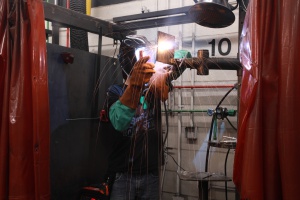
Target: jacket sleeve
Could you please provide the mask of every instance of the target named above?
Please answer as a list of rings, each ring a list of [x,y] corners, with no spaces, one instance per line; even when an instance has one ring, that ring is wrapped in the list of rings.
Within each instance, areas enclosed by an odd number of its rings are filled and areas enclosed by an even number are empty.
[[[108,113],[109,113],[109,119],[114,128],[118,131],[122,131],[126,130],[129,126],[135,113],[135,110],[128,107],[124,105],[118,100],[122,95],[124,91],[123,87],[119,85],[113,85],[108,88],[107,93],[106,105],[105,108],[106,108]]]
[[[115,129],[119,131],[123,131],[127,129],[129,126],[135,113],[135,110],[128,107],[124,105],[118,100],[110,107],[109,112],[109,117],[110,121]]]

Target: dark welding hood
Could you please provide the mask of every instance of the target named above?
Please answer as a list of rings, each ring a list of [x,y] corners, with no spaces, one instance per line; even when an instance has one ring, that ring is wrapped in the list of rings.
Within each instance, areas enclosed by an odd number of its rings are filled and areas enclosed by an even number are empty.
[[[235,16],[232,12],[233,8],[228,2],[228,0],[199,0],[196,4],[189,9],[189,14],[192,20],[196,23],[203,26],[211,28],[222,28],[232,25],[235,20]]]

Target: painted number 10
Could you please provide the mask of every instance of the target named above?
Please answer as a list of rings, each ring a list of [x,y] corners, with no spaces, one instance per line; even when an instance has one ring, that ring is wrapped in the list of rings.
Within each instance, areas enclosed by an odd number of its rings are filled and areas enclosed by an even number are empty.
[[[225,56],[229,54],[231,50],[231,41],[227,38],[223,38],[219,41],[218,46],[218,51],[220,55]],[[212,54],[210,55],[215,56],[215,39],[212,40],[212,41],[207,44],[211,44],[212,46]],[[227,44],[227,50],[225,51],[223,51],[222,47],[224,42],[228,43]]]

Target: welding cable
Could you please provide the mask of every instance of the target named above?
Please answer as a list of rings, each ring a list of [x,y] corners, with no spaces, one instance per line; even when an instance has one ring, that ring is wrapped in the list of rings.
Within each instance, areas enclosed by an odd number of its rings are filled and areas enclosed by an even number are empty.
[[[220,101],[215,109],[216,110],[218,109],[224,100],[230,93],[230,92],[234,90],[232,89],[237,89],[240,84],[235,84],[223,97]],[[214,123],[216,119],[215,114],[216,116],[215,112],[212,116],[212,118],[210,130],[208,141],[211,141],[212,133],[214,125]],[[208,162],[209,152],[210,146],[208,143],[207,148],[206,159],[205,168],[205,172],[207,172],[208,168]]]
[[[238,7],[239,3],[239,0],[236,0],[236,5],[234,6],[232,6],[231,10],[233,11],[234,10]]]
[[[208,170],[208,161],[210,146],[209,142],[207,145],[206,159],[205,164],[205,172],[209,171]],[[212,117],[211,125],[209,135],[208,142],[211,141],[212,132],[214,124],[215,117],[214,114],[215,116],[215,112]]]
[[[163,140],[163,142],[162,147],[165,148],[166,143],[169,131],[168,115],[165,101],[164,104],[164,109],[166,114],[165,119],[166,117],[166,134]],[[160,199],[162,199],[163,188],[164,180],[165,176],[166,166],[167,163],[165,161],[163,168],[162,174],[161,187],[161,192]],[[167,151],[165,150],[164,149],[165,155],[167,155]],[[167,160],[166,158],[163,160]]]
[[[223,97],[220,101],[215,109],[216,111],[218,109],[224,100],[230,93],[232,91],[235,89],[236,89],[241,85],[237,83],[223,96]]]
[[[223,97],[218,104],[215,109],[216,110],[218,109],[224,100],[230,93],[230,92],[234,90],[232,89],[237,89],[240,84],[236,83]],[[215,113],[213,113],[212,118],[210,130],[209,135],[208,142],[211,141],[212,133],[214,125],[216,118]],[[205,166],[205,172],[207,172],[208,168],[208,161],[210,146],[210,144],[208,144],[207,147],[206,157]]]
[[[224,100],[230,93],[231,92],[235,89],[236,89],[241,85],[238,83],[236,83],[223,97],[220,101],[215,109],[216,110],[218,109]],[[208,142],[211,141],[212,131],[214,124],[215,120],[217,120],[215,116],[217,114],[213,113],[211,124],[209,136]],[[206,159],[205,168],[205,172],[209,171],[208,170],[208,161],[210,146],[209,142],[207,145]],[[227,181],[225,181],[225,190],[226,200],[227,200]],[[228,152],[226,156],[225,164],[226,163],[227,163]],[[232,125],[230,121],[229,123]],[[227,174],[226,171],[225,174]],[[228,118],[227,120],[229,121]]]
[[[164,160],[165,164],[164,162],[161,178],[162,176],[161,180],[160,191],[160,200],[162,199],[163,191],[163,187],[165,178],[165,174],[167,161],[166,162],[167,158],[165,157],[167,157],[165,153],[164,155]]]
[[[216,108],[216,109],[219,108],[219,107],[224,100],[229,94],[232,90],[233,92],[233,89],[236,89],[241,85],[236,83],[224,96],[221,100]],[[237,128],[233,126],[233,125],[230,120],[226,117],[225,117],[228,122],[234,130],[237,130]]]
[[[166,151],[164,151],[166,154],[172,158],[174,162],[181,170],[186,171],[186,170],[179,165],[176,161],[173,156]]]
[[[226,119],[233,129],[237,131],[237,129],[231,122],[228,118],[229,117],[225,117]]]
[[[230,148],[228,148],[226,155],[224,167],[224,172],[226,178],[227,176],[227,163],[228,157],[230,150]],[[227,180],[225,180],[225,196],[226,200],[228,200],[228,191],[227,184]]]
[[[165,115],[166,121],[166,133],[165,137],[163,141],[163,148],[165,146],[169,131],[169,125],[168,118],[168,114],[166,106],[166,103],[164,102]]]
[[[240,7],[242,8],[244,12],[247,12],[247,7],[244,2],[244,0],[238,0],[241,1],[243,4],[244,5]]]

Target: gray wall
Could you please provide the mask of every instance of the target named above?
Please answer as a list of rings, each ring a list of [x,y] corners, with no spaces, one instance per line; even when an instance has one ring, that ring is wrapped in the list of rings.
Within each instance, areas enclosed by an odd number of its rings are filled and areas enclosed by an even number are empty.
[[[51,130],[50,141],[50,148],[51,192],[51,198],[59,200],[64,199],[75,199],[79,198],[81,187],[101,182],[106,170],[106,150],[101,144],[101,137],[98,132],[99,118],[99,111],[102,107],[105,99],[105,91],[109,85],[117,83],[122,83],[122,76],[119,70],[114,67],[115,60],[104,56],[100,56],[85,51],[62,47],[57,45],[47,44],[48,79],[50,104],[50,124]],[[62,52],[67,52],[74,56],[74,62],[66,64],[61,57]],[[101,66],[97,63],[101,57]]]

